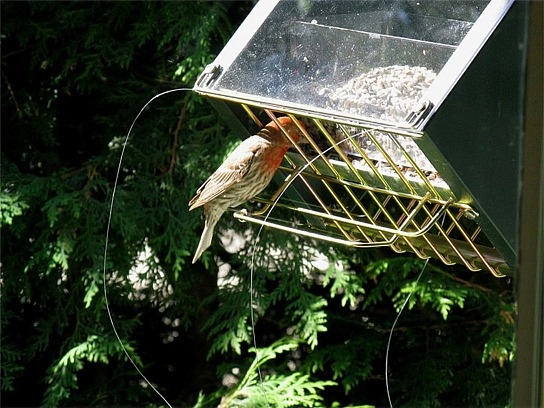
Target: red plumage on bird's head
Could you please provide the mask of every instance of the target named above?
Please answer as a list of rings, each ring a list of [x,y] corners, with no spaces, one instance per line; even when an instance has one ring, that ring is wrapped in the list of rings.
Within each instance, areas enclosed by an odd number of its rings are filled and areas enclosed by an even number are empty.
[[[282,161],[291,144],[286,135],[290,137],[293,142],[298,143],[306,131],[303,125],[298,120],[287,117],[281,117],[270,122],[256,134],[246,139],[232,152],[218,169],[205,181],[189,204],[191,210],[200,206],[204,206],[205,226],[193,260],[193,264],[199,259],[203,251],[207,249],[211,243],[215,226],[224,212],[230,207],[235,207],[256,196],[269,184]]]
[[[291,118],[287,116],[277,118],[277,121],[281,126],[285,132],[289,135],[294,142],[298,142],[303,136],[300,130],[301,128],[305,130],[305,126],[300,121]],[[275,121],[271,121],[264,127],[269,130],[274,134],[282,134],[279,126]],[[287,142],[287,138],[283,137]]]

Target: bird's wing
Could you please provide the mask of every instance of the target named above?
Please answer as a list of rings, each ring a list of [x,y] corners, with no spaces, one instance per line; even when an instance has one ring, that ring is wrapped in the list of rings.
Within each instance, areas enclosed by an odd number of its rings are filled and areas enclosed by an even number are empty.
[[[249,147],[243,143],[233,151],[225,161],[202,185],[197,191],[196,196],[189,202],[190,210],[203,205],[227,191],[232,185],[241,181],[250,169],[255,157],[259,154],[260,146]]]

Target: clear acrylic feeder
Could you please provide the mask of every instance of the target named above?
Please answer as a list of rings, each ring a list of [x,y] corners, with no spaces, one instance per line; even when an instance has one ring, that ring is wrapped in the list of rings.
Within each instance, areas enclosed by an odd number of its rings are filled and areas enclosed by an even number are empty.
[[[305,142],[293,146],[275,179],[276,184],[256,199],[260,204],[258,211],[235,213],[237,218],[296,234],[355,247],[387,246],[398,252],[410,251],[422,258],[436,257],[446,264],[463,264],[472,271],[484,269],[499,277],[510,273],[516,262],[518,217],[523,84],[523,59],[518,44],[524,33],[525,4],[511,0],[421,0],[417,1],[261,0],[218,56],[199,77],[194,90],[207,97],[241,135],[250,135],[269,121],[288,114],[304,123]],[[290,216],[275,217],[271,205],[285,209]]]

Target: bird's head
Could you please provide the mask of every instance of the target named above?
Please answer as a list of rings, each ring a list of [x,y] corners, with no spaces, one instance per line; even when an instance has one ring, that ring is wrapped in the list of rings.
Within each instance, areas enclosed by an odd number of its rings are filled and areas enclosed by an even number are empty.
[[[277,121],[281,126],[286,133],[290,136],[293,141],[298,142],[304,137],[300,130],[301,128],[305,130],[305,126],[298,120],[294,120],[287,116],[283,117],[279,117]],[[264,127],[267,129],[273,134],[279,136],[281,141],[286,143],[287,145],[291,144],[283,134],[278,125],[275,121],[271,121]]]

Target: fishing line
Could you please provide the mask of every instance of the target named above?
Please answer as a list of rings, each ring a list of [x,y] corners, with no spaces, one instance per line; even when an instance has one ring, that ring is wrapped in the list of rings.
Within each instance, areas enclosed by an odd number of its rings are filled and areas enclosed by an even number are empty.
[[[390,392],[389,385],[388,371],[389,363],[389,355],[390,347],[392,339],[393,332],[396,325],[413,292],[410,292],[404,302],[396,317],[390,330],[389,336],[386,349],[385,364],[385,375],[386,391],[389,404],[390,408],[393,408]],[[415,282],[416,287],[419,282],[421,277],[428,264],[430,258],[427,258]],[[442,218],[441,225],[443,226],[445,219],[446,214],[445,212]]]
[[[116,328],[110,308],[108,299],[106,278],[108,247],[111,224],[115,196],[120,175],[124,156],[127,144],[131,133],[136,122],[146,108],[156,99],[170,93],[182,91],[191,91],[194,89],[188,88],[177,88],[175,89],[167,90],[152,97],[141,109],[134,119],[128,131],[122,146],[119,162],[115,178],[112,192],[112,196],[109,208],[107,225],[106,230],[103,266],[103,289],[106,308],[109,320],[111,324],[114,333],[124,353],[137,372],[152,389],[164,402],[169,408],[173,407],[167,400],[147,378],[133,360],[126,348]]]
[[[252,330],[253,345],[254,345],[257,361],[259,358],[256,337],[255,322],[253,306],[254,299],[253,298],[253,275],[255,263],[255,258],[258,240],[265,224],[261,224],[259,228],[253,245],[250,263],[250,318]],[[266,222],[275,206],[287,188],[303,170],[307,168],[314,160],[321,156],[316,156],[314,159],[297,171],[293,177],[288,182],[284,189],[275,200],[265,216],[264,222]],[[260,366],[257,366],[257,370],[261,386],[263,387],[264,383]],[[265,398],[266,400],[266,393]]]
[[[307,168],[315,161],[332,149],[338,146],[342,143],[351,138],[358,138],[364,135],[362,131],[361,134],[346,137],[343,139],[330,146],[313,158],[307,163],[296,171],[293,176],[287,176],[290,177],[285,186],[281,192],[272,204],[265,216],[263,222],[258,230],[254,243],[253,242],[252,254],[250,262],[250,316],[252,331],[253,343],[255,350],[257,360],[259,359],[257,346],[255,324],[253,306],[253,276],[255,263],[255,257],[257,246],[257,242],[264,227],[264,223],[267,221],[276,205],[286,190],[303,171]],[[258,366],[257,370],[261,386],[264,392],[264,383],[260,366]],[[265,400],[266,398],[266,392],[265,395]]]
[[[386,390],[390,408],[394,408],[393,407],[390,394],[388,376],[388,366],[389,354],[390,346],[394,329],[399,319],[413,292],[409,293],[396,317],[390,330],[389,336],[387,344],[385,360],[385,374]],[[427,258],[415,282],[416,287],[428,263],[429,258]]]

